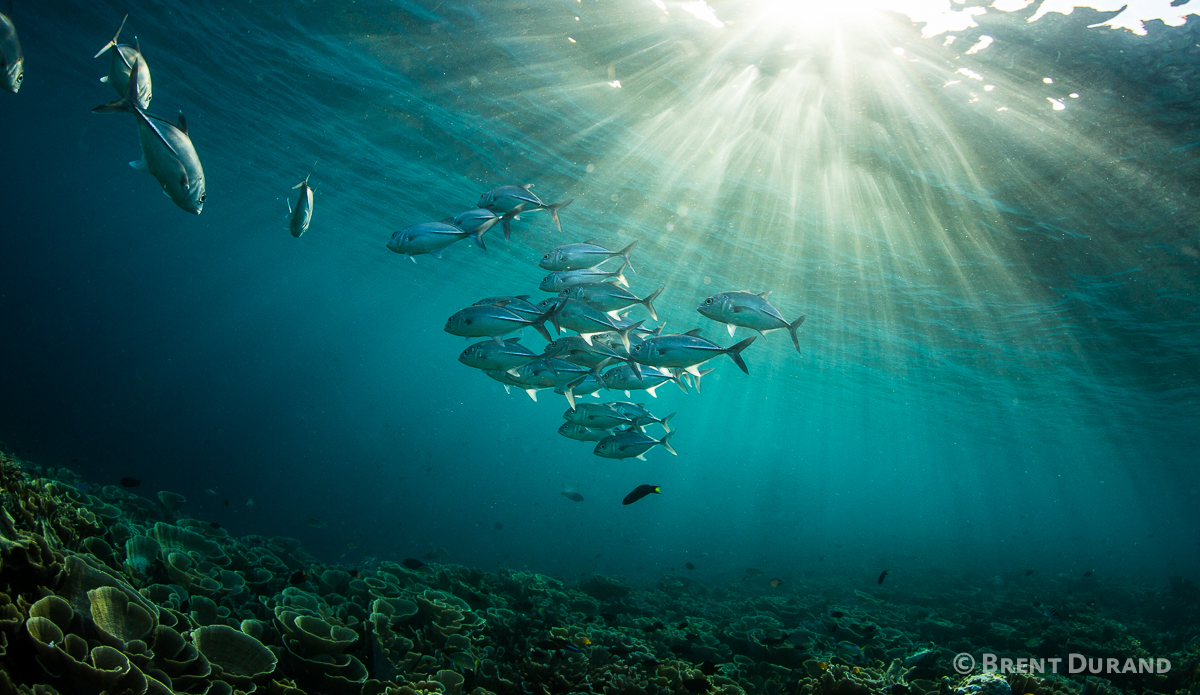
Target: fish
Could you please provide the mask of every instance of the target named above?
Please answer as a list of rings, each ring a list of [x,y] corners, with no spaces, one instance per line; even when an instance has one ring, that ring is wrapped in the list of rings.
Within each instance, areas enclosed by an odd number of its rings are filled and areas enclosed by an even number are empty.
[[[306,520],[306,524],[312,527],[317,528],[324,528],[328,525],[326,521],[324,521],[314,518],[310,518]]]
[[[443,222],[427,222],[414,225],[395,231],[386,245],[389,250],[403,255],[415,263],[415,255],[433,254],[437,257],[438,252],[461,240],[470,237],[482,249],[486,251],[486,246],[483,241],[483,232],[478,229],[473,232],[467,232],[456,226]]]
[[[1040,606],[1043,616],[1054,622],[1061,622],[1061,618],[1060,614],[1056,609],[1045,604],[1041,604]]]
[[[604,648],[611,654],[615,656],[627,656],[638,650],[634,648],[623,644],[619,644],[617,645],[608,646]]]
[[[503,342],[500,336],[520,330],[526,327],[532,327],[548,341],[552,340],[544,325],[544,319],[531,319],[503,306],[492,304],[471,306],[456,313],[448,319],[444,328],[445,332],[462,337],[492,337],[496,343]]]
[[[202,166],[188,133],[188,128],[183,113],[179,112],[177,123],[173,124],[146,113],[136,100],[135,89],[142,62],[138,60],[133,63],[128,92],[124,98],[92,109],[94,113],[132,113],[137,121],[143,159],[129,163],[133,168],[150,173],[158,180],[166,195],[182,209],[196,215],[201,214],[206,199],[205,180]]]
[[[1093,576],[1094,572],[1094,570],[1088,570],[1083,573],[1083,578],[1087,578]]]
[[[842,611],[834,609],[829,611],[829,615],[834,618],[837,619],[845,617],[846,613]]]
[[[852,643],[843,641],[838,643],[836,647],[837,654],[848,661],[859,662],[863,659],[864,655],[862,649],[858,646]]]
[[[544,255],[538,264],[541,268],[552,271],[567,271],[593,268],[612,258],[623,258],[623,265],[629,266],[629,254],[637,244],[637,239],[620,251],[611,251],[590,241],[564,245],[558,247]]]
[[[505,185],[494,188],[482,194],[477,203],[478,208],[484,208],[497,212],[508,212],[520,206],[531,211],[543,209],[548,211],[561,234],[562,228],[558,212],[572,203],[573,199],[547,205],[531,190],[535,184],[522,184],[520,185]]]
[[[759,576],[763,574],[763,572],[756,568],[747,568],[745,571],[747,575],[754,576]]]
[[[636,424],[636,420],[614,409],[610,403],[583,403],[565,411],[563,416],[568,422],[595,429],[606,429],[620,427],[631,427]]]
[[[882,585],[888,574],[888,570],[884,570],[878,577],[877,584]]]
[[[686,393],[687,389],[677,376],[669,372],[652,367],[640,367],[641,377],[635,372],[630,364],[622,364],[608,370],[603,374],[604,382],[610,390],[624,391],[626,396],[630,398],[630,391],[644,390],[651,396],[657,398],[656,389],[663,384],[669,381],[673,381]]]
[[[223,502],[223,506],[227,507],[231,507],[231,503],[229,499],[224,499]]]
[[[560,296],[583,301],[604,312],[611,314],[639,304],[644,306],[652,320],[659,320],[653,302],[665,288],[665,284],[643,298],[639,298],[628,289],[612,282],[589,282],[568,287],[560,291]]]
[[[423,562],[414,558],[407,558],[400,563],[406,568],[413,571],[417,571],[428,566]]]
[[[1032,569],[1027,569],[1024,576],[1028,577],[1033,575],[1036,572]]]
[[[0,78],[3,88],[15,94],[18,92],[23,82],[24,72],[24,57],[14,23],[11,17],[11,6],[6,13],[0,11]]]
[[[569,391],[573,395],[569,400],[570,403],[579,397],[598,393],[600,391],[607,388],[605,384],[601,382],[602,375],[589,373],[563,386],[556,386],[553,392],[566,396]],[[599,394],[595,397],[599,398]]]
[[[219,523],[217,522],[210,522],[208,527],[215,529],[220,529],[221,527]]]
[[[676,625],[676,629],[682,630],[686,629],[689,625],[688,621],[684,621]]]
[[[641,428],[652,423],[656,423],[662,426],[668,433],[671,429],[668,421],[676,414],[672,413],[662,418],[657,418],[646,409],[643,405],[629,402],[618,402],[610,402],[610,407],[620,414],[632,419],[634,426]]]
[[[511,382],[527,391],[531,398],[536,402],[536,390],[544,388],[556,388],[561,386],[570,406],[574,408],[576,403],[572,386],[584,376],[590,375],[598,380],[603,380],[600,371],[607,363],[602,363],[590,369],[555,358],[546,358],[542,357],[521,366],[511,378]]]
[[[776,588],[782,584],[782,580],[777,578],[772,578],[769,583],[771,587]]]
[[[139,479],[129,476],[121,478],[119,482],[123,487],[130,488],[138,487],[142,483]]]
[[[468,346],[460,355],[458,360],[465,365],[474,368],[484,370],[497,370],[514,373],[517,368],[538,358],[537,354],[520,343],[518,338],[510,338],[501,342],[490,340],[482,341]]]
[[[643,484],[638,486],[625,497],[622,502],[623,505],[629,505],[651,494],[661,494],[661,490],[659,486]]]
[[[700,329],[694,329],[684,334],[673,334],[654,337],[631,347],[630,357],[642,365],[684,369],[695,376],[701,374],[697,366],[722,354],[729,356],[745,374],[749,374],[748,368],[740,353],[750,346],[757,338],[753,336],[725,349],[699,335]]]
[[[291,207],[290,200],[287,201],[289,208],[289,229],[292,236],[299,239],[304,232],[308,230],[311,221],[313,210],[313,191],[309,186],[309,180],[312,173],[311,169],[307,177],[292,189],[299,189],[300,193],[295,207]],[[316,161],[313,166],[315,169]]]
[[[498,215],[491,210],[483,208],[477,208],[463,212],[442,221],[453,225],[470,233],[474,233],[482,228],[481,234],[487,231],[497,223],[501,224],[505,240],[510,240],[511,230],[510,226],[511,220],[518,216],[525,207],[523,203],[503,215]]]
[[[771,331],[785,329],[789,332],[796,351],[800,352],[797,331],[807,317],[803,315],[789,323],[767,299],[771,292],[754,293],[745,291],[720,292],[707,298],[698,306],[697,311],[706,317],[725,324],[732,338],[737,326],[748,328],[764,335]]]
[[[133,72],[133,65],[140,62],[141,66],[135,79],[137,104],[143,110],[147,109],[152,98],[152,83],[149,67],[140,51],[140,45],[132,46],[118,43],[120,35],[128,18],[126,13],[116,34],[93,58],[98,58],[111,48],[112,50],[108,75],[101,77],[100,81],[109,84],[120,97],[126,95]]]
[[[665,629],[663,623],[657,621],[649,625],[645,626],[641,628],[643,632],[647,633],[651,633]],[[657,493],[657,487],[652,491]]]
[[[669,440],[677,431],[669,431],[660,439],[656,439],[635,430],[625,430],[615,433],[598,442],[594,450],[595,455],[606,458],[615,459],[624,459],[634,457],[645,461],[644,454],[655,445],[660,445],[673,455],[678,455],[674,448],[670,445]]]
[[[293,586],[297,586],[303,583],[309,579],[310,573],[304,570],[299,570],[293,573],[289,579],[289,584]]]
[[[536,647],[545,651],[560,651],[567,650],[576,652],[580,652],[580,649],[570,642],[566,640],[555,637],[551,637],[546,639],[541,640],[535,644]]]
[[[583,284],[614,281],[628,288],[629,284],[624,275],[625,270],[629,265],[625,262],[615,271],[605,271],[593,268],[564,271],[553,271],[544,278],[539,285],[539,289],[548,292],[558,293],[570,287]]]
[[[456,652],[448,657],[453,664],[462,671],[468,671],[473,672],[477,670],[479,663],[479,659],[467,652]]]
[[[563,328],[577,332],[589,346],[593,343],[592,337],[612,330],[617,333],[626,351],[629,352],[631,345],[629,334],[642,326],[643,320],[633,323],[621,322],[585,303],[577,300],[562,298],[555,302],[547,318],[561,334]]]
[[[580,366],[593,367],[607,359],[627,361],[629,356],[620,354],[611,346],[604,342],[593,339],[590,343],[581,336],[563,336],[552,341],[544,348],[543,357],[554,357],[571,362]]]
[[[686,569],[691,570],[695,570],[695,566],[693,563],[689,562],[685,564]]]
[[[564,422],[558,429],[558,433],[565,437],[579,441],[589,442],[587,441],[597,442],[612,434],[614,429],[608,428],[590,428],[571,422]]]
[[[568,499],[574,502],[580,502],[584,501],[584,497],[576,492],[562,492],[561,494]]]
[[[923,649],[905,658],[903,662],[904,666],[911,668],[933,657],[935,661],[938,654],[937,651],[930,649]]]
[[[499,522],[495,522],[493,525],[494,529],[498,531],[503,530],[504,526],[503,523]]]

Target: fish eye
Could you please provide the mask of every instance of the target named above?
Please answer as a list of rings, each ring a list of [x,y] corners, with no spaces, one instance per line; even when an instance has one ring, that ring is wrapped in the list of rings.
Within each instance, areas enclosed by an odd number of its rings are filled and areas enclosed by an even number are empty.
[[[710,297],[705,300],[705,305],[710,305],[713,303],[713,299],[714,298]]]
[[[199,197],[198,202],[203,203],[206,199],[206,193],[202,193]]]

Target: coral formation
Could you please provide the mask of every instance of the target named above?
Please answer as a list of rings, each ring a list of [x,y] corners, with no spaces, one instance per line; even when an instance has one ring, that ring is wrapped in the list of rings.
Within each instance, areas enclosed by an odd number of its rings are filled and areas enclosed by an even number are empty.
[[[1021,695],[1200,692],[1198,633],[1164,634],[1080,610],[1066,622],[1031,623],[1010,606],[995,603],[949,604],[944,596],[910,597],[904,601],[854,590],[833,600],[819,592],[756,593],[667,577],[648,590],[594,574],[572,585],[529,571],[488,572],[454,565],[423,565],[416,569],[374,559],[352,568],[320,563],[291,538],[231,537],[224,529],[182,517],[183,497],[160,492],[155,503],[116,487],[90,488],[67,469],[43,469],[0,455],[0,693],[243,694],[428,695],[548,693],[659,694],[674,693],[846,695]],[[1082,678],[1048,674],[956,674],[950,666],[955,652],[1003,652],[1015,657],[1045,657],[1073,651],[1099,656],[1150,655],[1132,635],[1142,635],[1155,655],[1172,655],[1172,672]],[[1182,580],[1173,580],[1172,595],[1195,611],[1195,593]]]

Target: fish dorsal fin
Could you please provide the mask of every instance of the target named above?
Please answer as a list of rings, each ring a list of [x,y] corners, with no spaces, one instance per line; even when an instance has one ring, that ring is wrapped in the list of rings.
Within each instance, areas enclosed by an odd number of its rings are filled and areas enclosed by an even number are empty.
[[[596,243],[596,239],[594,238],[590,238],[581,243],[588,244],[594,244]]]
[[[447,224],[452,224],[452,223],[454,219],[452,216],[451,218],[447,218],[440,220],[440,223]]]
[[[520,184],[518,187],[523,189],[527,191],[531,190],[534,186],[535,185],[531,183],[527,183],[525,184]]]
[[[140,47],[140,42],[139,38],[135,35],[135,49],[138,53],[140,56],[141,52]]]
[[[177,127],[184,135],[188,135],[188,130],[186,120],[184,115],[181,110],[178,112]]]
[[[519,343],[520,339],[520,337],[513,337],[515,338],[510,338],[505,340],[506,343]]]
[[[701,328],[697,328],[690,330],[684,334],[688,336],[699,337],[701,332]]]
[[[763,291],[765,292],[758,293],[758,296],[766,300],[773,291]]]
[[[525,301],[529,300],[531,295],[519,295],[513,296],[517,299]]]
[[[150,171],[147,164],[144,160],[136,160],[130,162],[129,165],[136,170],[146,172]],[[290,209],[290,202],[289,207]]]

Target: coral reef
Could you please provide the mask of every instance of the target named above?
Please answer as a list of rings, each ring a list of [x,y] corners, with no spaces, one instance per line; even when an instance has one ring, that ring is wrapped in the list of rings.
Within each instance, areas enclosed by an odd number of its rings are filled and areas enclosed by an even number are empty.
[[[406,566],[374,559],[353,568],[321,563],[290,538],[231,537],[223,528],[179,516],[186,503],[182,496],[163,492],[150,501],[116,487],[91,488],[68,469],[42,469],[0,454],[0,694],[107,693],[114,695],[207,694],[460,695],[551,693],[656,694],[674,693],[846,695],[1001,695],[1102,694],[1123,692],[1200,693],[1198,632],[1159,634],[1143,625],[1078,609],[1064,622],[1030,623],[1013,605],[954,601],[944,594],[898,600],[857,591],[832,599],[821,592],[750,592],[667,577],[650,589],[593,574],[572,585],[529,571],[488,572],[455,565]],[[1171,672],[1093,676],[1035,673],[958,675],[950,666],[955,653],[984,651],[1034,659],[1076,651],[1098,657],[1171,656]],[[1178,578],[1171,585],[1172,600],[1196,602],[1193,587]]]

